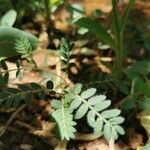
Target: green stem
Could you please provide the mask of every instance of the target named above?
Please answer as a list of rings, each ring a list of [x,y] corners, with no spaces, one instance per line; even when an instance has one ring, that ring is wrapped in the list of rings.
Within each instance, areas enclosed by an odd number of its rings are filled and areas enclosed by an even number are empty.
[[[44,0],[45,2],[46,13],[47,17],[46,15],[47,19],[48,22],[50,19],[51,13],[50,4],[49,0]]]
[[[114,69],[115,78],[117,78],[121,76],[121,72],[122,70],[125,57],[125,51],[123,45],[123,34],[121,31],[118,36],[116,38],[116,43],[117,47],[116,54],[116,58],[115,62]]]

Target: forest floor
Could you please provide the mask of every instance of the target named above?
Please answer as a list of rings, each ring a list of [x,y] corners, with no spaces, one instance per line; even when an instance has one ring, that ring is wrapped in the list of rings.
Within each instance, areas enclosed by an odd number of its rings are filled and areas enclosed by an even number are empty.
[[[102,64],[98,63],[99,58],[100,59],[111,62],[113,56],[112,52],[106,50],[105,52],[96,48],[97,40],[96,38],[88,39],[80,39],[74,38],[76,27],[72,25],[68,25],[66,21],[68,14],[63,6],[54,14],[53,24],[56,29],[52,31],[50,37],[45,28],[45,22],[43,16],[39,14],[33,17],[26,16],[21,25],[23,30],[28,31],[39,37],[40,44],[37,50],[33,52],[33,57],[38,67],[43,69],[47,72],[52,72],[60,75],[60,64],[57,49],[59,39],[69,35],[71,39],[75,44],[74,51],[73,53],[77,56],[71,60],[76,64],[71,67],[69,76],[67,80],[72,85],[79,82],[87,84],[87,86],[92,85],[91,78],[95,78],[95,82],[101,72],[108,74],[111,74],[111,70]],[[0,150],[48,150],[54,149],[55,146],[57,150],[63,150],[62,145],[59,145],[59,141],[53,134],[54,123],[50,121],[50,115],[52,114],[53,110],[48,102],[54,98],[52,97],[40,100],[34,97],[29,107],[24,104],[15,110],[14,108],[8,109],[0,108],[0,132]],[[141,125],[139,121],[136,117],[136,111],[127,113],[129,115],[128,119],[125,123],[126,129],[126,135],[117,140],[115,144],[115,150],[123,150],[138,149],[141,145],[145,144],[148,138],[146,131]],[[79,130],[87,134],[78,135],[78,139],[69,141],[67,145],[67,150],[108,150],[108,144],[103,137],[96,138],[94,137],[90,137],[89,129],[86,125],[84,118],[78,126]],[[13,87],[17,84],[22,84],[30,82],[41,83],[51,73],[41,74],[41,72],[35,70],[31,70],[32,66],[24,61],[22,62],[25,69],[21,80],[15,78],[16,72],[11,72],[9,86]],[[134,7],[132,15],[135,21],[135,27],[144,18],[150,18],[150,2],[145,2],[137,0],[135,7]],[[87,0],[83,2],[86,9],[86,15],[89,16],[93,10],[97,7],[103,11],[108,13],[112,10],[111,4],[104,0],[99,3],[99,0]],[[143,50],[139,45],[132,51],[132,56],[137,58],[139,57],[143,57]],[[7,62],[9,69],[17,69],[13,59]],[[107,93],[107,97],[111,98],[113,90]],[[116,105],[123,95],[118,95],[118,99],[115,103]],[[59,79],[51,77],[53,81],[57,81]],[[60,84],[60,88],[58,91],[62,89]],[[119,8],[121,10],[123,6]],[[65,76],[62,73],[61,76]]]

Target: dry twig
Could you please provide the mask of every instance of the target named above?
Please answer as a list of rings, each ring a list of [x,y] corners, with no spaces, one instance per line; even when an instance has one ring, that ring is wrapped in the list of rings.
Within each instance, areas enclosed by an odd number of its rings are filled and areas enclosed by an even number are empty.
[[[26,107],[26,104],[22,105],[12,114],[12,115],[6,123],[5,126],[1,127],[0,133],[0,137],[3,135],[9,126],[13,121],[18,114]]]

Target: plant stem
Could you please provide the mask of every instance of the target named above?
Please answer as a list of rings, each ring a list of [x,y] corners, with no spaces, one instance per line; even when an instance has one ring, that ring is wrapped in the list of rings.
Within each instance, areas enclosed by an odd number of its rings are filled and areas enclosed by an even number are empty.
[[[9,126],[15,118],[15,117],[28,105],[24,104],[20,106],[12,115],[8,120],[3,129],[0,133],[0,137],[2,137],[2,136],[5,132]]]
[[[115,77],[119,77],[121,75],[122,67],[123,69],[123,64],[125,56],[125,51],[123,47],[123,35],[121,31],[118,37],[116,37],[117,39],[117,45],[116,56],[115,67],[114,65],[115,69],[114,67]]]
[[[109,142],[109,150],[115,150],[114,143],[114,139],[112,138]]]
[[[123,66],[124,61],[126,57],[126,53],[124,52],[126,52],[123,46],[123,34],[125,26],[126,26],[128,17],[131,10],[134,4],[135,0],[130,0],[126,8],[125,9],[123,16],[120,17],[119,10],[118,12],[117,5],[117,0],[112,0],[113,10],[113,20],[115,36],[116,48],[117,46],[116,53],[116,60],[114,66],[114,74],[115,78],[117,78],[121,76],[121,73]]]
[[[117,6],[117,2],[116,0],[112,0],[113,12],[113,20],[114,34],[115,38],[114,36],[116,47],[115,51],[116,59],[114,63],[114,68],[113,73],[114,71],[114,77],[117,78],[118,78],[119,75],[120,77],[121,70],[123,66],[124,56],[123,56],[124,54],[123,43],[122,39],[123,41],[123,33],[121,27],[121,20],[119,12]]]
[[[49,0],[44,0],[45,4],[46,12],[47,17],[46,15],[47,21],[48,22],[49,22],[51,14],[50,4]]]

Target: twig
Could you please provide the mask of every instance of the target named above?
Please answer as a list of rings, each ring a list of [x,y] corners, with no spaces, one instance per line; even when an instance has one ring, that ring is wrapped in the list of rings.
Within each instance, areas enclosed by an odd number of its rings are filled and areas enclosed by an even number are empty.
[[[26,106],[26,104],[22,105],[12,114],[12,115],[6,123],[4,127],[0,133],[0,137],[3,135],[9,126],[15,118]]]
[[[18,68],[14,68],[16,69],[5,70],[0,72],[0,73],[4,73],[16,71],[18,70]],[[23,67],[19,68],[19,69],[23,69]]]
[[[88,82],[88,83],[86,82],[83,84],[88,85],[101,84],[109,82],[110,82],[114,81],[112,79],[108,80],[98,81]]]
[[[110,141],[109,139],[109,150],[115,150],[114,144],[114,140],[113,137]]]
[[[40,69],[41,68],[34,68],[33,70],[41,72],[48,72],[48,73],[53,75],[63,80],[66,85],[70,87],[72,86],[66,81],[66,79],[62,78],[64,77],[60,75],[62,74],[59,75],[49,71],[44,68]]]
[[[24,122],[17,120],[16,123],[22,127],[23,127],[29,130],[30,131],[35,131],[36,129],[30,125]]]

